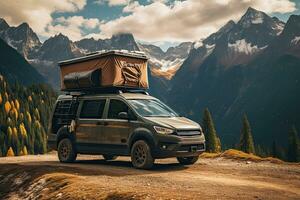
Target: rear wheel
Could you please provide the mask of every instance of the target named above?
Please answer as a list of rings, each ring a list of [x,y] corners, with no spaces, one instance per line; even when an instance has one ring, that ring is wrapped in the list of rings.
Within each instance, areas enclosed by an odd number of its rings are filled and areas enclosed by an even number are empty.
[[[113,160],[117,159],[118,156],[111,155],[107,154],[103,154],[105,155],[102,155],[104,159],[108,161],[109,160]]]
[[[196,163],[199,158],[199,156],[194,156],[192,157],[177,157],[178,162],[183,165],[192,165],[192,164]]]
[[[154,162],[154,160],[151,154],[151,150],[149,145],[143,140],[137,140],[133,145],[131,151],[131,159],[132,163],[135,168],[144,169],[149,169],[153,166]]]
[[[72,142],[69,138],[65,138],[61,140],[58,145],[58,157],[60,161],[60,162],[64,162],[68,163],[73,162],[76,160],[77,154],[74,148],[74,146]]]

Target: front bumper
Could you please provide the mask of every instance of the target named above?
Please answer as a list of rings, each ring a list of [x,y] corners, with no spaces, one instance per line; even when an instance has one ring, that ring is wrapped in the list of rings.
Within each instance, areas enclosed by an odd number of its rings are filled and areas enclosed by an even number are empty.
[[[158,158],[179,157],[185,157],[198,156],[205,151],[205,141],[204,136],[195,136],[191,137],[191,136],[186,137],[172,136],[165,136],[160,138],[156,148],[155,149],[152,153],[154,158]]]

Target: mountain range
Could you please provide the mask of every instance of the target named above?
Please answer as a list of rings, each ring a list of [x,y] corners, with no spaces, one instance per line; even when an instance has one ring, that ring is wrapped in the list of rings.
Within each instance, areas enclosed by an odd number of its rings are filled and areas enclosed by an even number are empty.
[[[227,144],[234,144],[238,139],[242,115],[246,113],[251,123],[255,140],[259,143],[270,144],[275,140],[279,142],[286,137],[288,129],[293,125],[300,128],[299,106],[300,96],[300,16],[292,15],[286,23],[253,8],[249,8],[243,16],[236,22],[231,20],[216,32],[204,39],[194,42],[185,42],[164,52],[161,48],[151,44],[143,44],[136,42],[133,35],[128,33],[113,35],[110,39],[98,40],[91,38],[73,42],[66,36],[59,34],[48,39],[42,43],[28,24],[24,23],[16,27],[9,26],[4,20],[0,18],[0,38],[17,51],[44,76],[48,82],[58,89],[59,77],[57,62],[63,60],[81,56],[94,51],[113,49],[124,49],[132,51],[144,51],[149,57],[149,71],[150,93],[164,100],[182,114],[200,122],[204,108],[208,107],[212,113],[221,139]]]
[[[199,121],[204,108],[208,107],[212,112],[221,138],[228,144],[232,144],[238,141],[242,115],[247,114],[251,123],[254,137],[257,142],[270,144],[274,140],[281,142],[285,140],[289,128],[294,125],[300,128],[299,104],[300,100],[300,37],[300,16],[292,15],[286,24],[250,7],[237,23],[230,21],[217,32],[202,41],[194,43],[194,47],[187,58],[171,81],[169,90],[166,98],[171,105],[176,108],[180,113],[184,113],[195,120]]]
[[[58,34],[48,39],[42,43],[34,32],[27,23],[23,23],[16,27],[7,25],[9,24],[4,19],[0,19],[0,38],[13,48],[17,50],[21,55],[41,73],[54,88],[58,89],[59,85],[59,70],[57,66],[57,62],[64,60],[82,56],[89,53],[102,50],[123,49],[131,51],[139,51],[141,50],[147,53],[150,58],[149,62],[151,63],[151,71],[157,76],[166,77],[169,79],[174,75],[187,56],[192,44],[191,42],[186,42],[181,44],[177,47],[171,47],[164,53],[159,47],[152,45],[145,45],[136,42],[132,34],[129,33],[117,34],[108,39],[99,39],[97,40],[93,38],[83,39],[79,41],[72,41],[66,36],[62,34]],[[174,71],[171,74],[170,71]]]

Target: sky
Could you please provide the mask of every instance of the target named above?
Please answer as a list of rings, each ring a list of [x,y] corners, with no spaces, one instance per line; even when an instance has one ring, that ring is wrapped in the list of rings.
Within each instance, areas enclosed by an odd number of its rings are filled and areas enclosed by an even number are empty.
[[[136,40],[143,43],[154,44],[159,46],[164,50],[181,42],[201,40],[216,31],[230,20],[237,21],[245,12],[249,6],[273,16],[275,16],[284,21],[286,21],[291,14],[300,14],[300,0],[138,0],[50,0],[0,0],[0,17],[5,19],[11,26],[16,26],[26,21],[37,34],[42,41],[59,33],[64,34],[74,41],[86,38],[94,37],[96,39],[101,39],[108,38],[117,33],[133,33]]]

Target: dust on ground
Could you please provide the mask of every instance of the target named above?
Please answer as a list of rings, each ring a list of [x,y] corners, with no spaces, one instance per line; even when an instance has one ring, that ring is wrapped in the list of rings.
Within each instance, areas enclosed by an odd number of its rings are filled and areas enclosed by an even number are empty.
[[[129,158],[121,157],[114,161],[106,161],[102,160],[101,156],[95,156],[79,155],[76,162],[71,164],[63,164],[59,162],[55,153],[51,154],[0,158],[0,199],[300,199],[300,164],[260,162],[239,161],[222,158],[202,158],[195,165],[189,166],[182,166],[174,159],[157,160],[153,169],[149,170],[142,170],[134,169],[131,164]]]

